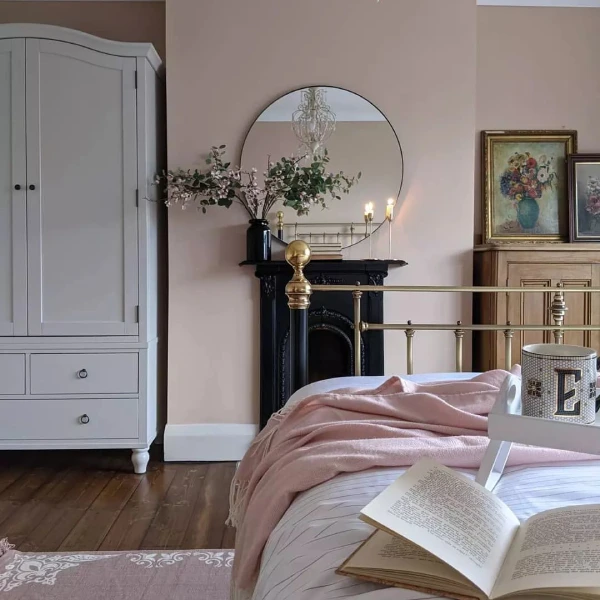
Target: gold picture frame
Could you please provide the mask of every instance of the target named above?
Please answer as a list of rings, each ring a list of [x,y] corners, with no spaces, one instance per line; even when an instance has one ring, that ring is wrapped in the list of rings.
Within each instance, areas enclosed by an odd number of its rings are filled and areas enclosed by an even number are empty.
[[[577,152],[577,132],[572,130],[505,130],[501,131],[482,131],[482,188],[483,210],[483,243],[524,243],[567,242],[569,238],[569,210],[567,164],[568,156]]]

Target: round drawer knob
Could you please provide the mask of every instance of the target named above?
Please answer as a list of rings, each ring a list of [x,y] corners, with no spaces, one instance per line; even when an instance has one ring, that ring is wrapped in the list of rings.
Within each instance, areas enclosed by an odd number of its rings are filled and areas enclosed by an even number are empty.
[[[88,377],[88,373],[86,369],[81,369],[77,374],[78,378],[83,379],[87,378]]]
[[[83,424],[88,424],[90,421],[89,415],[85,414],[80,417],[80,423]]]
[[[30,190],[33,191],[37,188],[36,187],[34,184],[30,184],[29,187]]]
[[[17,191],[21,190],[21,185],[19,184],[15,184],[14,187],[15,190]]]

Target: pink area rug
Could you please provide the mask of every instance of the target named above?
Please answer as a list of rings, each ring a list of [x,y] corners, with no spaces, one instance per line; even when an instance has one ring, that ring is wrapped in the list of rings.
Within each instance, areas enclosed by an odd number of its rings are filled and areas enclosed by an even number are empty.
[[[61,553],[22,553],[8,548],[0,539],[0,600],[219,600],[228,600],[231,572],[234,554],[233,550],[197,550]]]

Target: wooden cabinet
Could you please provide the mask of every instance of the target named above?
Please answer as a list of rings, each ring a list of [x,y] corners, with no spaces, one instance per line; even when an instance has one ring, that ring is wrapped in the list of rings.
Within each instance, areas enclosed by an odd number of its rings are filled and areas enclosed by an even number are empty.
[[[560,284],[564,285],[567,310],[565,325],[591,325],[600,323],[600,303],[597,294],[568,293],[569,287],[600,287],[600,246],[588,245],[555,244],[539,246],[512,245],[475,248],[474,278],[476,285],[518,287],[549,287],[549,293],[512,294],[481,294],[474,298],[474,322],[485,324],[526,324],[553,325],[550,308],[556,287]],[[474,340],[473,364],[477,371],[504,367],[504,334],[500,333],[480,333]],[[515,332],[511,348],[514,363],[520,362],[521,349],[525,344],[554,342],[552,332]],[[600,349],[600,332],[566,332],[565,343],[585,346]]]
[[[131,44],[107,41],[76,31],[44,25],[0,25],[0,423],[0,448],[83,448],[128,447],[134,450],[133,462],[137,472],[144,472],[148,447],[157,435],[159,297],[160,293],[158,235],[159,210],[153,178],[164,166],[164,121],[161,116],[164,93],[160,60],[151,44]]]

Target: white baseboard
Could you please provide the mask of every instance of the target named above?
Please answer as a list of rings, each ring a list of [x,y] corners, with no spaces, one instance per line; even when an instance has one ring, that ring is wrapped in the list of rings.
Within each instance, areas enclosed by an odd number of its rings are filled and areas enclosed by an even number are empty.
[[[258,425],[246,424],[166,424],[164,436],[164,460],[170,462],[192,461],[197,462],[225,462],[241,460],[259,430]]]

